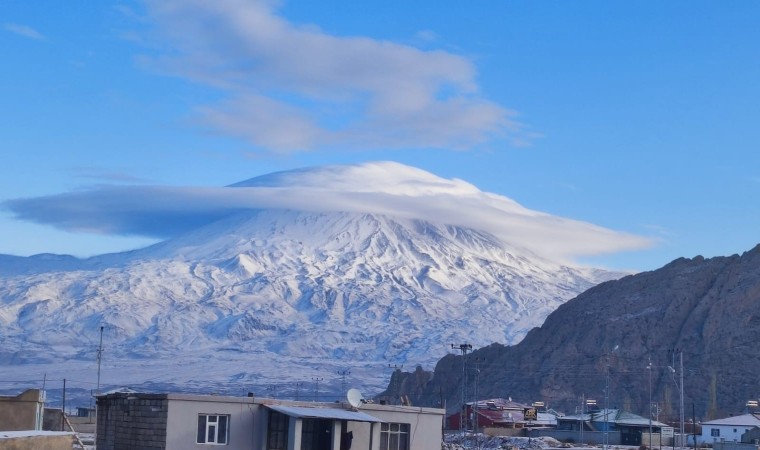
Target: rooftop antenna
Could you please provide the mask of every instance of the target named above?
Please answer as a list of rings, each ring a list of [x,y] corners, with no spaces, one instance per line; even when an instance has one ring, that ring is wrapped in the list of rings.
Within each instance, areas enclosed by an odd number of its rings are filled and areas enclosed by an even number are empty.
[[[101,364],[103,352],[103,336],[104,326],[100,326],[100,342],[99,346],[97,350],[97,384],[96,395],[100,395],[100,384]]]

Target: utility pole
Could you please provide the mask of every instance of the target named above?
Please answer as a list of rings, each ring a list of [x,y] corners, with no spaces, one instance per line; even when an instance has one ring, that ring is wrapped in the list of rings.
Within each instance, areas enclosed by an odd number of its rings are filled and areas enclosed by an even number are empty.
[[[466,416],[466,395],[467,373],[466,369],[467,367],[467,357],[466,359],[467,352],[472,350],[472,345],[470,344],[464,343],[459,345],[451,344],[451,349],[459,349],[461,353],[463,366],[462,371],[463,375],[462,380],[462,386],[461,403],[462,401],[460,416],[460,430],[464,436],[466,428],[465,424]]]
[[[648,371],[649,385],[649,403],[648,407],[649,411],[648,410],[649,430],[649,450],[652,450],[652,391],[652,380],[651,382],[652,374],[652,365],[651,358],[647,366]]]
[[[65,416],[66,406],[66,380],[64,377],[63,382],[62,402],[62,406],[61,427],[61,431],[64,431]]]
[[[681,351],[679,352],[680,356],[680,431],[682,442],[680,443],[683,447],[683,440],[685,431],[684,428],[684,380],[683,357],[683,352]]]
[[[474,412],[474,418],[473,429],[476,436],[476,442],[480,443],[477,439],[478,430],[479,422],[478,424],[479,418],[478,412],[479,406],[478,407],[479,398],[478,387],[480,370],[479,366],[483,359],[479,357],[475,357],[474,362],[475,381],[473,406]]]
[[[673,359],[674,366],[669,366],[674,382],[679,390],[679,418],[681,441],[679,441],[679,448],[683,447],[684,429],[684,389],[683,356],[683,352],[679,350],[680,376],[680,383],[676,380],[675,373],[676,375],[675,362],[675,350],[674,348]]]
[[[103,336],[104,326],[100,326],[100,342],[99,346],[97,350],[97,384],[96,395],[100,395],[100,384],[101,364],[103,352]]]
[[[607,450],[609,443],[609,391],[610,387],[609,382],[610,375],[609,374],[610,370],[609,361],[609,353],[605,357],[605,398],[604,402],[605,414],[605,425],[603,437],[603,449]]]
[[[97,361],[97,382],[95,394],[96,396],[100,395],[101,365],[103,354],[103,336],[104,326],[100,325],[100,338],[99,345],[97,351],[96,357]],[[97,400],[95,406],[95,413],[96,419],[98,415]],[[94,433],[94,437],[97,442],[97,426]]]
[[[296,387],[295,401],[299,401],[299,399],[300,387],[304,384],[301,382],[297,382],[295,383]]]
[[[312,377],[312,380],[315,381],[315,386],[314,401],[316,402],[318,398],[319,394],[318,395],[319,389],[319,382],[323,380],[325,378],[319,377]]]
[[[581,411],[580,420],[579,433],[580,437],[579,440],[579,444],[583,445],[583,434],[585,422],[585,416],[584,418],[585,410],[585,394],[586,393],[582,394],[581,403]]]
[[[350,370],[346,369],[344,370],[338,371],[338,376],[339,374],[342,378],[341,383],[341,399],[346,393],[346,376],[350,374]]]

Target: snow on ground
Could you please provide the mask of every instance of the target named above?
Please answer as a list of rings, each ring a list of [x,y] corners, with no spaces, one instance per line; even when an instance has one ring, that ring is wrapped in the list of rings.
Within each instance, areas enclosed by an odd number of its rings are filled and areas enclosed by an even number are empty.
[[[592,446],[587,444],[579,446],[572,444],[562,442],[550,437],[532,437],[534,438],[511,436],[489,436],[482,434],[477,434],[469,433],[465,434],[457,433],[449,433],[444,435],[443,441],[441,446],[442,450],[471,450],[475,449],[480,450],[537,450],[571,448],[575,450],[592,449],[601,449],[602,445],[596,446]],[[638,449],[638,447],[622,446],[608,446],[609,450],[631,450]]]

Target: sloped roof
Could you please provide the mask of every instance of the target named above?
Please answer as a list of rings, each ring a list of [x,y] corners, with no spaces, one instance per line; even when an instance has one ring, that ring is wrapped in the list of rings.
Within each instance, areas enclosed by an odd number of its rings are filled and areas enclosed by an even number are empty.
[[[343,420],[361,422],[366,422],[377,423],[382,422],[380,419],[365,413],[357,411],[352,411],[334,408],[306,407],[291,406],[271,405],[266,405],[266,407],[281,413],[298,418],[317,418]]]
[[[703,422],[702,426],[709,425],[724,425],[729,426],[733,425],[740,426],[748,426],[752,427],[756,426],[760,426],[760,419],[757,415],[753,414],[745,414],[742,415],[713,420],[711,421]]]
[[[649,419],[629,412],[616,409],[602,409],[580,415],[582,414],[568,415],[557,419],[559,420],[566,421],[603,422],[607,421],[614,424],[633,426],[648,426],[650,422]],[[669,429],[670,425],[653,420],[651,422],[652,426],[660,428],[665,427]]]
[[[476,402],[468,402],[467,405],[474,408],[477,403],[477,409],[482,410],[488,409],[490,405],[492,405],[497,408],[501,409],[520,410],[531,407],[530,405],[525,404],[513,401],[511,398],[507,399],[501,398],[493,398],[495,399],[480,400]]]

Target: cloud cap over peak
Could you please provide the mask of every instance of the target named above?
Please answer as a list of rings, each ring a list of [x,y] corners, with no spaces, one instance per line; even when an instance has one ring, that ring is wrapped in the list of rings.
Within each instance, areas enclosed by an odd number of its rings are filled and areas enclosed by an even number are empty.
[[[268,174],[225,187],[105,186],[87,190],[42,197],[7,201],[2,205],[20,219],[49,225],[65,230],[120,235],[135,235],[169,238],[245,210],[282,209],[310,212],[350,212],[382,214],[400,218],[426,220],[434,223],[467,227],[491,233],[513,246],[527,249],[539,255],[557,260],[568,261],[578,257],[646,248],[652,244],[648,238],[615,231],[584,222],[560,217],[528,209],[507,197],[481,191],[463,180],[442,178],[423,170],[393,162],[376,162],[356,165],[316,167]]]

